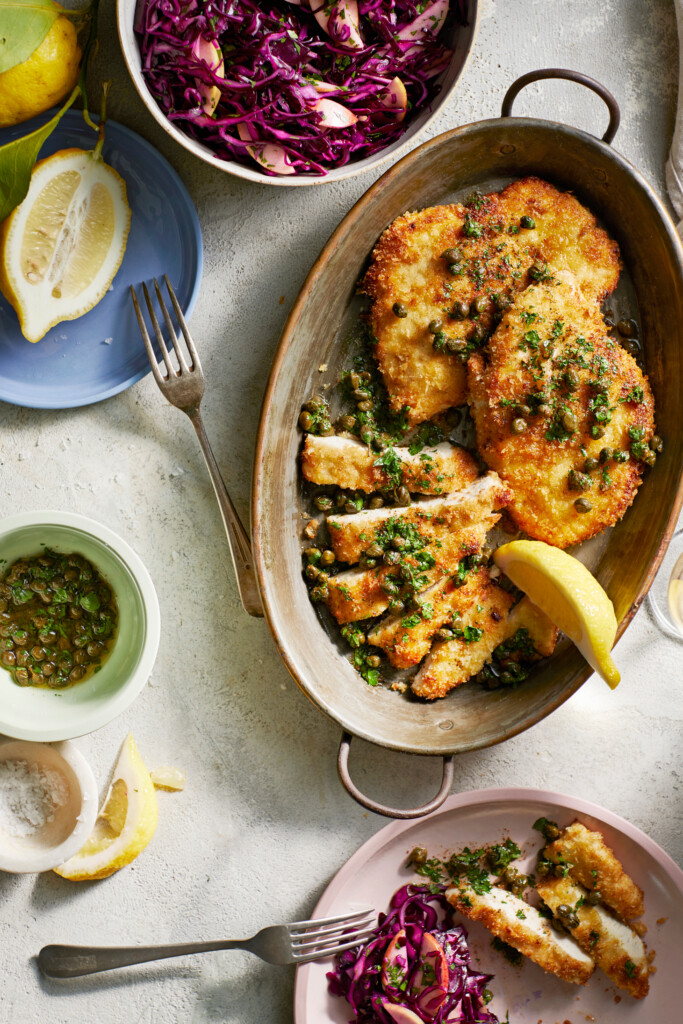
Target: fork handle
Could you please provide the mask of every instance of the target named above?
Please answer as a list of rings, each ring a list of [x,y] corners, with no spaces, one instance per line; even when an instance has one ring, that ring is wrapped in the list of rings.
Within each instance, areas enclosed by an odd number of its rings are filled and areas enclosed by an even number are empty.
[[[221,475],[204,428],[198,408],[188,414],[197,434],[218,502],[227,536],[241,602],[248,615],[259,617],[264,615],[253,560],[250,540],[234,507]]]
[[[56,979],[65,979],[78,977],[122,967],[195,953],[239,948],[249,949],[251,940],[225,940],[213,942],[200,942],[155,946],[111,947],[96,947],[61,945],[49,945],[42,948],[38,956],[38,965],[41,971],[46,977]]]

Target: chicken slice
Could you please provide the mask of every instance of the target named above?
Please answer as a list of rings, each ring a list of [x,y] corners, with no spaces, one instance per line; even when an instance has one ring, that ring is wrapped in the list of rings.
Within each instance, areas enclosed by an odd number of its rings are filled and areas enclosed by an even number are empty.
[[[536,178],[525,178],[512,183],[500,193],[474,197],[468,206],[453,204],[406,213],[391,224],[376,245],[362,288],[373,301],[370,324],[377,339],[375,352],[394,410],[406,409],[409,422],[418,423],[466,400],[465,360],[469,351],[481,345],[513,298],[531,282],[530,269],[537,273],[571,271],[585,297],[598,302],[616,286],[620,269],[619,248],[598,225],[594,216],[572,196]],[[443,340],[428,329],[440,321]]]
[[[586,984],[593,972],[595,964],[572,937],[559,936],[536,909],[504,889],[493,885],[489,892],[477,893],[466,880],[461,879],[458,885],[446,890],[446,897],[451,904],[466,917],[480,922],[494,935],[530,959],[544,970],[554,974],[562,980],[576,984]]]
[[[366,569],[355,568],[328,578],[327,606],[340,624],[380,615],[390,604],[390,595],[381,587],[393,582],[399,589],[403,584],[399,566],[381,564],[374,568]],[[449,571],[455,571],[461,559],[480,551],[489,530],[493,528],[499,519],[499,515],[493,513],[472,526],[446,535],[440,543],[429,543],[423,551],[434,559],[434,566],[423,570],[424,562],[422,552],[417,555],[404,555],[402,562],[424,577],[424,587],[430,586]]]
[[[550,656],[554,651],[559,631],[543,611],[530,601],[525,595],[513,608],[506,622],[506,633],[504,640],[513,639],[520,629],[526,630],[532,651],[521,649],[511,651],[507,656],[513,660],[520,661],[534,660]]]
[[[466,449],[446,442],[413,455],[404,447],[389,448],[380,457],[359,441],[339,436],[322,437],[307,433],[301,457],[303,476],[310,482],[321,485],[330,485],[368,492],[405,485],[411,493],[439,495],[458,490],[477,479],[479,471],[477,462]]]
[[[367,510],[351,515],[330,515],[327,519],[332,546],[337,560],[352,563],[357,562],[364,551],[379,537],[398,523],[415,530],[426,542],[441,540],[453,530],[464,529],[487,517],[494,511],[504,508],[508,501],[510,493],[495,473],[488,473],[461,490],[447,496],[427,499],[407,506]]]
[[[643,892],[624,870],[622,864],[605,842],[601,833],[587,828],[577,821],[565,829],[558,838],[546,846],[544,854],[548,859],[567,866],[571,878],[588,889],[600,891],[602,902],[612,909],[621,918],[626,921],[640,916],[644,911]]]
[[[587,890],[573,883],[569,878],[547,877],[537,881],[536,888],[541,897],[554,914],[560,918],[581,947],[619,988],[626,990],[637,1000],[645,997],[649,989],[649,965],[643,941],[630,926],[616,919],[609,911],[598,905],[593,906],[585,902]],[[557,910],[562,906],[574,909],[579,924],[572,928]]]

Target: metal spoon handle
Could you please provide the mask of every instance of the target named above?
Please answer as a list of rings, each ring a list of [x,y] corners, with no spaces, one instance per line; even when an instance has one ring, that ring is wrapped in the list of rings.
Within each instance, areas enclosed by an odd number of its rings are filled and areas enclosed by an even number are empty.
[[[49,945],[42,948],[38,956],[38,964],[41,971],[47,978],[64,979],[79,977],[109,970],[188,954],[238,948],[249,949],[249,940],[225,940],[213,942],[198,942],[160,946],[106,947],[89,947],[62,945]]]

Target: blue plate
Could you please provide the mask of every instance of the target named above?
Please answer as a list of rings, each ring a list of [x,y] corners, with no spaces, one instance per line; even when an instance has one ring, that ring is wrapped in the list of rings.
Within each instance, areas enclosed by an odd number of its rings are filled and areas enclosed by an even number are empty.
[[[150,371],[128,288],[168,273],[184,313],[191,315],[199,290],[203,261],[201,229],[193,202],[179,177],[161,154],[142,138],[117,122],[107,121],[103,157],[125,179],[132,218],[126,253],[110,290],[93,310],[76,320],[61,322],[36,344],[29,343],[21,333],[15,311],[0,294],[0,399],[16,405],[47,409],[69,408],[93,403],[123,391]],[[41,159],[67,147],[94,148],[97,134],[86,125],[80,112],[69,110],[41,150]],[[54,110],[30,122],[0,131],[0,145],[39,127],[52,117]]]

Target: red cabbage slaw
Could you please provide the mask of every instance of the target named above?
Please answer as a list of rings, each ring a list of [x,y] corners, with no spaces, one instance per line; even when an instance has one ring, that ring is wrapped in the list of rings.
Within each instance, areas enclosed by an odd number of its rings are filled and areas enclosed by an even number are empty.
[[[141,70],[149,90],[168,119],[222,158],[253,166],[255,161],[266,175],[293,174],[325,175],[330,169],[373,155],[401,137],[415,111],[429,104],[440,88],[434,80],[448,66],[452,53],[436,38],[450,9],[452,17],[466,24],[466,0],[361,0],[284,0],[262,3],[251,0],[138,0],[134,22],[141,49]]]
[[[353,1011],[355,1024],[498,1024],[498,1017],[485,1007],[490,996],[486,986],[493,976],[479,972],[471,967],[466,928],[452,923],[452,909],[441,891],[433,892],[434,887],[409,884],[398,890],[392,898],[388,915],[381,914],[373,936],[367,943],[337,955],[335,970],[327,974],[329,992],[347,999]],[[432,936],[444,952],[447,969],[440,981],[432,959],[429,971],[425,970],[424,953],[426,935]]]

